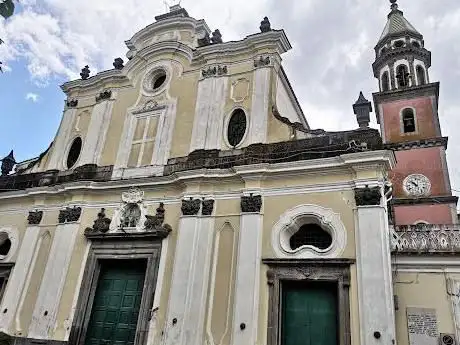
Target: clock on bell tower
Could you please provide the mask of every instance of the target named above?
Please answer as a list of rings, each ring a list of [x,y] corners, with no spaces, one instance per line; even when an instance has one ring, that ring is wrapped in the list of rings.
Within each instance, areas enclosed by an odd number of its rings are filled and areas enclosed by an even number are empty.
[[[373,94],[377,120],[380,125],[383,140],[387,148],[396,151],[397,165],[390,175],[394,187],[393,212],[395,226],[421,223],[440,224],[449,224],[458,223],[456,208],[457,197],[452,196],[446,158],[447,138],[442,136],[438,114],[439,82],[430,82],[429,71],[431,64],[431,52],[426,49],[423,37],[409,22],[398,7],[397,0],[390,0],[391,8],[385,28],[375,48],[376,59],[373,65],[374,76],[379,80],[379,91]]]

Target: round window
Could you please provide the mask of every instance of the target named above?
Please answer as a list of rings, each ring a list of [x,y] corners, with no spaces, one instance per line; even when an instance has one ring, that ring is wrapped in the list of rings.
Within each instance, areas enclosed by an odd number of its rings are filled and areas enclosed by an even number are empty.
[[[67,159],[67,168],[69,169],[73,167],[76,163],[80,155],[82,147],[82,141],[80,137],[76,137],[73,141],[68,154]]]
[[[165,71],[163,70],[159,70],[154,76],[152,82],[153,90],[156,90],[160,88],[166,81],[167,76]]]
[[[320,226],[316,224],[308,224],[301,226],[299,230],[291,237],[289,241],[291,249],[295,250],[303,246],[308,245],[315,247],[321,250],[325,250],[329,248],[332,244],[332,239],[331,235]]]
[[[227,132],[227,136],[228,142],[230,146],[235,147],[239,145],[243,139],[246,132],[247,126],[247,121],[245,112],[241,109],[236,109],[232,114],[228,124]]]

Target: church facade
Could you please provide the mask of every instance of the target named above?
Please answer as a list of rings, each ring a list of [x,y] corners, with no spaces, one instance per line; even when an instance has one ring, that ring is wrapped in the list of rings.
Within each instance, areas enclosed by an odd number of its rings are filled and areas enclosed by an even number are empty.
[[[284,31],[273,29],[267,17],[263,19],[257,32],[235,42],[224,42],[220,30],[210,30],[205,21],[191,18],[183,7],[174,6],[126,42],[128,61],[116,57],[112,69],[92,76],[88,65],[82,69],[81,78],[61,86],[67,97],[62,120],[52,145],[37,158],[17,163],[12,152],[3,159],[0,186],[0,341],[10,344],[181,345],[420,344],[453,344],[460,335],[460,271],[457,256],[460,251],[455,198],[451,193],[446,160],[447,138],[442,137],[437,113],[439,83],[429,81],[430,53],[424,46],[423,37],[406,19],[393,0],[385,29],[377,44],[373,69],[380,86],[372,105],[361,93],[353,108],[359,126],[351,131],[333,132],[310,128],[282,66],[282,55],[292,48]],[[368,127],[373,107],[381,131]]]

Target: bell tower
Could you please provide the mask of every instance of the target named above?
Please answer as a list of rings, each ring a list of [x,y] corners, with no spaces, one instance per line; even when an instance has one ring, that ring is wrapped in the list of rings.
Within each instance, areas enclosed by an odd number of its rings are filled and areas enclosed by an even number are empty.
[[[422,223],[437,224],[453,224],[458,222],[456,208],[457,198],[452,195],[446,159],[447,138],[442,136],[438,114],[439,82],[430,82],[429,69],[431,65],[431,52],[426,49],[423,37],[405,17],[399,8],[396,0],[390,0],[391,8],[385,28],[375,48],[375,61],[372,66],[374,74],[379,84],[379,91],[373,94],[375,109],[383,140],[387,147],[395,151],[398,163],[390,175],[394,188],[393,211],[395,225],[409,225]]]

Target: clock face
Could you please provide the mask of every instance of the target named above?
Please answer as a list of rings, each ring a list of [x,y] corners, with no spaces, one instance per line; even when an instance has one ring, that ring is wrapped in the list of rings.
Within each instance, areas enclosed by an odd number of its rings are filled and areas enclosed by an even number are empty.
[[[413,174],[406,177],[403,183],[403,187],[406,193],[411,196],[418,197],[425,196],[429,194],[431,189],[431,184],[428,178],[421,174]]]

